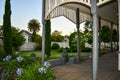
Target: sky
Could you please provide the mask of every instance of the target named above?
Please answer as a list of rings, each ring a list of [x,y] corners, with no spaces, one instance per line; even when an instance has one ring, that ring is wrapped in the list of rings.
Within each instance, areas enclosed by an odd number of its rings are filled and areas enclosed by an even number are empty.
[[[23,29],[28,31],[28,23],[31,19],[35,19],[39,20],[41,26],[40,30],[38,34],[40,34],[41,36],[42,32],[42,0],[11,0],[11,8],[12,12],[11,19],[11,25],[20,29],[20,30]],[[51,32],[53,32],[55,30],[61,31],[62,33],[62,35],[71,35],[69,34],[73,32],[77,29],[76,28],[75,24],[70,21],[64,17],[60,17],[52,19],[51,20]],[[6,0],[0,0],[0,11],[1,9],[0,14],[0,25],[4,24],[3,23],[4,6],[5,1]]]

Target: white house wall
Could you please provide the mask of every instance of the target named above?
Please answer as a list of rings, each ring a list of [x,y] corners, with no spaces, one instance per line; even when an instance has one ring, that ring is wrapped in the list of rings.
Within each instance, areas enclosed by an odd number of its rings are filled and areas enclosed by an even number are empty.
[[[35,49],[36,45],[36,43],[34,42],[29,42],[24,44],[20,47],[20,51],[31,51]]]
[[[51,42],[51,45],[53,45],[53,43],[57,43],[60,47],[61,48],[69,48],[69,43],[67,42]]]

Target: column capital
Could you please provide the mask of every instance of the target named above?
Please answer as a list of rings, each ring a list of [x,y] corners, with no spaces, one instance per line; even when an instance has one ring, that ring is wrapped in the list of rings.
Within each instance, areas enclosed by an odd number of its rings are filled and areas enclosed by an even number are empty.
[[[93,14],[97,14],[98,12],[98,8],[96,0],[91,0],[91,13]]]

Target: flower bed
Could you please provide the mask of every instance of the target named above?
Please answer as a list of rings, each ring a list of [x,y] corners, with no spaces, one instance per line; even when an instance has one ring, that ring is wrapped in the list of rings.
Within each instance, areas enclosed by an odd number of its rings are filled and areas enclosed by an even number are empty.
[[[7,56],[4,58],[3,57],[3,62],[0,62],[0,67],[4,68],[3,69],[3,79],[6,80],[55,80],[54,73],[54,71],[51,67],[50,69],[50,64],[47,62],[46,61],[42,67],[41,62],[38,58],[38,60],[35,60],[34,58],[26,56],[22,57],[20,56],[16,56],[16,58],[12,59],[12,56],[9,55]]]

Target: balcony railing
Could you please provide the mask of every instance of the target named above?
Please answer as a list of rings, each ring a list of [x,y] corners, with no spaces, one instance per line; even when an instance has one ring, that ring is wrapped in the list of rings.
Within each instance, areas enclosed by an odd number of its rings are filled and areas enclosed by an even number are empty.
[[[60,16],[64,16],[68,18],[73,22],[75,23],[75,18],[76,20],[75,14],[75,10],[73,10],[63,6],[62,5],[73,2],[78,3],[80,3],[86,6],[90,7],[91,5],[90,4],[90,0],[46,0],[46,4],[45,15],[45,19],[49,19],[54,18]],[[90,20],[91,18],[91,16],[87,14],[81,12],[80,16],[82,19],[82,20],[79,21],[83,21],[84,18],[85,21],[85,19]],[[98,1],[97,5],[100,6],[112,0],[98,0]]]

